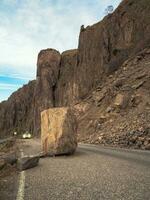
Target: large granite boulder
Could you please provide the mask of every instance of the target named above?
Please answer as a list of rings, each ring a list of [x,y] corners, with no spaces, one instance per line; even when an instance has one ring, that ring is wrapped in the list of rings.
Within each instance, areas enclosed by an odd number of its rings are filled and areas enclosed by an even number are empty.
[[[63,108],[55,108],[46,110],[41,113],[41,138],[43,150],[45,154],[50,156],[57,155],[61,155],[72,154],[75,152],[77,145],[77,124],[76,119],[70,108],[66,107],[61,107]]]

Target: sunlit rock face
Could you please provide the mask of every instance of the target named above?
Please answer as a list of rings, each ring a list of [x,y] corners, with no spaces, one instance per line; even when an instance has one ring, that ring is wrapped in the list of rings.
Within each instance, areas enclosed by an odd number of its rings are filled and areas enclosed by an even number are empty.
[[[78,50],[76,49],[72,50],[71,50],[63,52],[61,56],[61,63],[59,75],[57,83],[55,90],[55,106],[63,106],[72,105],[76,103],[78,99],[78,81],[79,77],[77,77],[77,64]]]
[[[44,154],[49,155],[55,155],[72,154],[75,152],[77,145],[77,124],[76,119],[72,111],[68,108],[63,107],[61,108],[54,108],[46,110],[41,113],[41,136],[42,146]]]
[[[86,28],[81,27],[80,36],[79,38],[77,76],[78,78],[78,93],[80,98],[85,97],[88,93],[91,90],[99,84],[97,83],[102,83],[108,74],[112,73],[120,68],[120,67],[124,61],[133,56],[138,52],[150,45],[150,38],[149,34],[150,30],[150,4],[149,0],[143,0],[139,1],[135,0],[124,0],[116,10],[113,14],[108,15],[101,21],[93,25]]]

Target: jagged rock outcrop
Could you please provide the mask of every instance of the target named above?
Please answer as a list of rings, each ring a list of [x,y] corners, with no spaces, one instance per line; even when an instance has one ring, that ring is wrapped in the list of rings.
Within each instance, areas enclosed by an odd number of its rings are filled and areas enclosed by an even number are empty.
[[[130,147],[146,149],[150,149],[150,126],[149,122],[150,118],[150,48],[146,48],[141,52],[124,62],[120,69],[116,71],[113,75],[109,75],[102,84],[98,85],[95,90],[90,93],[86,99],[75,106],[75,109],[78,116],[78,140],[96,144],[100,144],[112,146],[118,146],[127,148]]]
[[[72,105],[77,101],[78,95],[78,86],[77,79],[78,81],[77,72],[77,62],[78,50],[74,49],[76,50],[70,50],[62,53],[61,58],[61,62],[59,76],[57,82],[55,93],[55,106],[63,106]]]
[[[20,134],[26,131],[33,133],[38,136],[40,132],[40,115],[41,111],[49,108],[55,106],[55,89],[58,78],[60,65],[61,56],[59,52],[53,49],[47,49],[41,51],[38,56],[37,67],[37,77],[35,81],[31,81],[28,85],[26,85],[10,96],[8,100],[1,103],[0,106],[0,114],[1,118],[0,125],[0,137],[4,137],[6,135],[12,135],[15,130]]]
[[[38,56],[37,67],[37,75],[35,88],[34,97],[34,134],[38,135],[40,132],[40,113],[44,110],[55,106],[55,92],[56,84],[58,79],[60,64],[61,56],[59,52],[53,49],[47,49],[41,51]]]
[[[149,0],[139,0],[141,1],[133,0],[124,0],[113,14],[106,16],[103,20],[92,26],[89,26],[85,29],[81,29],[79,40],[78,67],[77,73],[77,77],[79,77],[78,83],[79,87],[79,96],[83,97],[92,89],[99,83],[102,82],[104,77],[108,74],[118,69],[121,65],[129,56],[133,55],[144,48],[150,45],[150,34],[149,36],[150,28],[150,11],[150,5]]]
[[[57,106],[67,106],[76,104],[80,121],[79,130],[81,137],[78,139],[86,139],[87,129],[91,136],[94,129],[86,128],[81,132],[81,127],[85,127],[89,119],[94,120],[91,116],[90,112],[85,113],[86,108],[88,107],[87,98],[92,100],[90,107],[95,114],[99,117],[101,122],[105,121],[105,116],[100,115],[104,110],[98,111],[101,106],[106,109],[108,113],[112,113],[114,109],[121,113],[119,116],[123,116],[123,118],[118,117],[118,121],[129,118],[128,114],[123,112],[120,108],[128,108],[128,104],[131,100],[131,95],[133,91],[127,92],[128,87],[123,87],[123,91],[113,92],[113,88],[107,86],[111,80],[111,77],[115,77],[117,81],[113,80],[114,87],[119,88],[126,82],[131,74],[136,74],[136,70],[139,70],[138,65],[129,65],[128,72],[129,73],[123,74],[125,66],[122,64],[131,59],[129,58],[140,60],[141,58],[141,65],[146,71],[149,61],[147,61],[147,64],[143,64],[145,57],[138,56],[138,53],[146,48],[150,47],[150,4],[149,0],[123,0],[114,13],[107,16],[100,22],[86,28],[81,27],[78,49],[64,52],[61,56],[58,51],[51,49],[41,51],[38,57],[37,70],[37,78],[34,84],[30,84],[24,88],[20,90],[10,97],[8,101],[0,104],[0,115],[2,120],[0,122],[0,136],[11,133],[14,130],[22,131],[27,130],[37,135],[40,133],[40,112],[46,109]],[[145,87],[145,83],[149,89],[148,83],[136,81],[139,82],[133,86],[137,88]],[[133,112],[136,117],[138,118],[138,112]],[[109,102],[113,100],[115,108]],[[102,101],[106,101],[107,109],[105,106]],[[137,97],[135,101],[139,101],[141,97]],[[120,73],[120,76],[116,77],[116,73]],[[111,127],[108,133],[113,132]],[[96,121],[96,127],[100,125]],[[140,70],[140,74],[145,71]],[[131,130],[126,129],[126,133]],[[128,86],[132,83],[132,79]],[[143,89],[143,91],[149,91],[144,89]],[[107,127],[110,126],[106,123]],[[116,131],[120,129],[114,129]],[[99,88],[97,92],[97,87]],[[83,114],[81,118],[81,113]]]

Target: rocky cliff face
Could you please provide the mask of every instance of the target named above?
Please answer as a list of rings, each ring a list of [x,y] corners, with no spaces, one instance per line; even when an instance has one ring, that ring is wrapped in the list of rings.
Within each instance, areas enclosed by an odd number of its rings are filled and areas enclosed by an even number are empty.
[[[78,83],[79,77],[77,77],[77,64],[78,50],[72,50],[62,53],[61,57],[61,61],[59,74],[56,87],[55,90],[55,106],[62,106],[73,105],[78,99]]]
[[[103,87],[103,91],[102,91],[94,97],[93,103],[99,104],[99,100],[103,98],[103,93],[106,89],[107,82],[110,75],[114,76],[116,72],[120,69],[123,63],[130,58],[133,58],[139,52],[145,48],[150,46],[150,5],[149,0],[124,0],[113,14],[107,16],[100,22],[92,26],[85,28],[82,25],[79,40],[79,46],[77,50],[73,50],[67,51],[61,54],[58,51],[51,49],[44,50],[39,53],[37,65],[37,78],[35,82],[26,86],[26,94],[23,92],[24,88],[20,89],[15,96],[13,94],[8,101],[0,104],[0,116],[2,116],[2,120],[0,123],[0,134],[10,134],[11,130],[15,130],[19,127],[24,127],[18,130],[27,130],[31,131],[36,135],[40,133],[40,112],[51,107],[57,107],[77,104],[81,108],[79,102],[84,102],[98,86]],[[20,108],[20,102],[25,102],[25,106]],[[82,115],[82,117],[85,121],[89,116],[85,115],[85,119]],[[131,69],[133,74],[136,66]],[[19,98],[19,102],[15,100]],[[124,77],[127,79],[128,75]]]
[[[34,120],[33,113],[33,97],[35,86],[36,81],[32,81],[28,83],[30,84],[24,86],[16,92],[11,95],[8,100],[1,103],[0,106],[0,119],[1,117],[0,124],[0,137],[4,137],[11,134],[15,131],[21,132],[21,133],[27,130],[28,130],[31,132],[33,132],[34,128],[34,123],[33,125]]]
[[[78,127],[78,140],[83,142],[113,146],[141,148],[150,150],[150,126],[149,122],[150,118],[150,47],[140,52],[136,55],[124,62],[122,66],[112,75],[106,77],[105,81],[97,86],[87,97],[85,100],[79,103],[74,106],[78,117],[79,126]]]
[[[102,21],[92,26],[85,29],[82,26],[79,41],[78,65],[77,76],[79,77],[78,84],[80,85],[79,90],[79,96],[82,97],[85,95],[94,87],[99,83],[103,81],[103,77],[104,77],[108,74],[113,72],[118,69],[121,65],[129,56],[133,55],[144,48],[150,44],[150,34],[149,36],[150,28],[150,16],[149,12],[150,8],[150,4],[148,0],[143,1],[143,0],[138,1],[134,0],[124,0],[115,12],[111,15],[106,16]]]
[[[43,50],[39,53],[38,57],[37,66],[37,76],[35,88],[34,97],[34,134],[38,135],[40,131],[40,113],[45,110],[47,109],[55,106],[55,89],[59,73],[60,64],[61,56],[59,52],[55,50],[51,49],[46,49],[48,50]]]
[[[59,78],[58,83],[58,88],[56,91],[56,101],[59,102],[58,105],[65,105],[72,104],[76,102],[81,99],[84,99],[92,89],[93,89],[100,83],[102,83],[107,75],[112,73],[120,67],[125,60],[134,55],[138,52],[150,45],[150,34],[149,36],[150,28],[150,13],[149,15],[150,4],[148,0],[142,0],[138,2],[135,0],[124,0],[120,5],[116,11],[111,15],[106,16],[103,20],[96,24],[87,28],[81,27],[78,50],[68,51],[62,54],[61,65],[61,69]]]

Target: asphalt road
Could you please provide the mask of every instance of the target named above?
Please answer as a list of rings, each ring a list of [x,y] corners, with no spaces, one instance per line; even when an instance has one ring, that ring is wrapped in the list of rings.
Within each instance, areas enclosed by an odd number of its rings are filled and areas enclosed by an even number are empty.
[[[86,145],[80,144],[75,155],[71,156],[55,157],[40,159],[39,166],[20,173],[18,177],[16,196],[18,195],[17,200],[150,200],[150,152],[142,151],[127,150],[106,148],[92,145]],[[31,154],[37,154],[40,150],[40,145],[38,141],[34,140],[28,140],[23,146],[24,155]]]
[[[48,158],[41,159],[38,167],[28,170],[24,172],[24,184],[21,198],[25,200],[79,200],[77,199],[86,200],[150,200],[150,152],[116,149],[105,148],[92,145],[85,145],[81,144],[77,150],[76,154],[72,156],[68,156]],[[23,151],[25,155],[33,153],[34,155],[40,151],[40,145],[38,141],[34,140],[28,140],[28,142],[23,145]],[[18,188],[20,187],[18,180]]]

